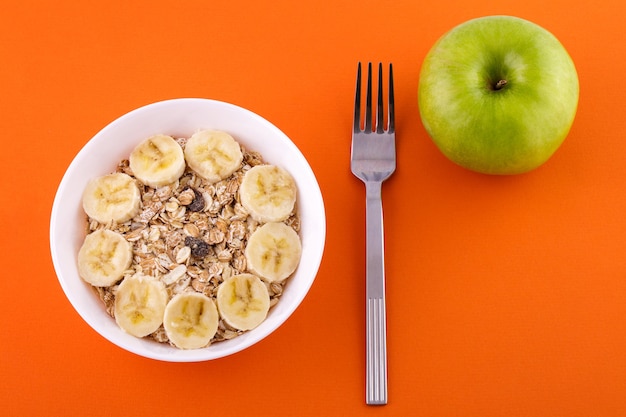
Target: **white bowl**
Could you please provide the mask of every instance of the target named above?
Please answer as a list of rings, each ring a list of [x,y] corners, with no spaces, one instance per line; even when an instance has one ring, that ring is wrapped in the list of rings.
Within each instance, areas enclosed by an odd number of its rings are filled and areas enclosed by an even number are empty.
[[[316,277],[324,249],[326,225],[324,205],[320,189],[310,165],[292,141],[270,122],[247,110],[231,104],[207,99],[183,98],[154,103],[129,112],[108,125],[94,136],[77,155],[68,168],[58,188],[51,213],[50,240],[52,259],[61,286],[70,302],[82,318],[98,333],[117,346],[144,357],[171,362],[189,362],[211,360],[229,355],[251,346],[266,337],[288,319],[307,294]],[[137,143],[155,133],[165,133],[173,136],[188,137],[197,130],[210,128],[227,131],[248,149],[258,151],[267,162],[282,166],[292,174],[298,186],[298,208],[301,220],[302,256],[298,269],[290,279],[279,302],[269,313],[267,319],[256,328],[233,339],[213,344],[203,349],[183,350],[147,339],[136,338],[122,331],[105,311],[103,304],[91,288],[79,276],[77,270],[77,254],[85,236],[85,216],[81,206],[82,191],[89,179],[113,171],[121,159],[127,158]]]

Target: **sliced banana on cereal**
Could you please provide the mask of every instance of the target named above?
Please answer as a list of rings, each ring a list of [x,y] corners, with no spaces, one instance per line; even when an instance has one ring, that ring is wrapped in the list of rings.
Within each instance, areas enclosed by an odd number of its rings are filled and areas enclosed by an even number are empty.
[[[124,173],[114,173],[98,177],[89,181],[83,193],[82,200],[83,208],[88,216],[97,221],[104,224],[115,223],[123,223],[129,220],[135,216],[140,212],[141,204],[141,200],[140,191],[135,180],[130,176]]]
[[[170,136],[162,134],[158,134],[147,138],[137,145],[131,153],[129,159],[129,166],[133,173],[142,183],[155,188],[171,184],[178,180],[183,174],[186,167],[183,151],[180,145]]]
[[[234,328],[241,330],[250,330],[256,327],[266,319],[269,310],[270,302],[269,292],[265,284],[256,276],[252,274],[245,273],[232,276],[224,280],[218,287],[216,299],[219,312],[222,318],[226,323]]]
[[[114,314],[116,322],[123,330],[132,335],[138,337],[143,337],[152,333],[158,329],[163,322],[164,313],[168,299],[168,293],[163,283],[152,277],[139,274],[131,276],[125,278],[118,287],[115,294]]]
[[[78,269],[79,275],[87,282],[92,285],[99,287],[106,287],[114,284],[121,279],[124,271],[130,267],[133,255],[131,243],[126,240],[121,234],[110,230],[103,229],[99,229],[87,235],[79,251],[77,259]]]
[[[243,154],[240,146],[231,135],[225,132],[216,130],[201,130],[194,134],[187,140],[184,151],[184,156],[189,167],[208,182],[213,183],[217,182],[228,177],[240,168],[243,158]]]
[[[210,341],[217,332],[219,317],[215,303],[212,299],[201,293],[193,292],[184,292],[174,296],[170,301],[165,309],[163,324],[167,335],[170,341],[177,347],[181,349],[194,349],[201,348],[208,345]]]
[[[260,222],[279,222],[287,219],[292,212],[296,201],[297,188],[293,177],[283,168],[273,165],[257,165],[249,170],[245,173],[239,190],[241,203],[254,219]]]
[[[300,238],[293,228],[283,223],[270,222],[265,224],[254,231],[250,237],[244,252],[248,269],[258,275],[265,280],[269,282],[281,281],[289,277],[295,270],[299,264],[302,252],[302,248]]]

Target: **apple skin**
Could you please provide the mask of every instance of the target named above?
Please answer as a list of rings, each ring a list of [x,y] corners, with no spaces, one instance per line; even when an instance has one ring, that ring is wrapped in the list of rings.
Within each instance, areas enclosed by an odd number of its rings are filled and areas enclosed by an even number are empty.
[[[518,174],[530,171],[545,163],[560,146],[570,131],[578,107],[579,85],[577,73],[571,57],[557,38],[545,29],[529,21],[514,16],[487,16],[470,20],[455,27],[443,35],[426,55],[421,69],[418,90],[419,111],[424,127],[435,144],[448,159],[465,168],[487,174]]]

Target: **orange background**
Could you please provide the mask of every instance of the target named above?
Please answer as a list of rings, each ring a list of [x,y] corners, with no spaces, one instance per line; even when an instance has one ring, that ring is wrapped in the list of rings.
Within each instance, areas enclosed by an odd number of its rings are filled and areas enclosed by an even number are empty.
[[[276,415],[329,416],[362,415],[397,416],[625,416],[626,412],[626,127],[624,113],[626,45],[623,41],[625,4],[622,0],[586,1],[367,0],[303,1],[272,0],[104,2],[5,0],[0,17],[0,104],[2,195],[0,218],[2,235],[0,303],[0,413],[4,416],[94,416]],[[202,363],[164,363],[142,358],[112,345],[88,327],[69,304],[57,280],[50,257],[48,231],[52,199],[66,167],[91,136],[123,113],[151,102],[178,97],[206,97],[241,105],[267,118],[289,135],[313,166],[324,195],[327,213],[327,244],[319,274],[307,298],[285,325],[254,347],[229,357]],[[428,138],[419,118],[416,96],[420,66],[427,51],[442,33],[467,19],[490,14],[511,14],[531,20],[553,32],[567,47],[579,71],[581,91],[578,115],[568,139],[548,163],[527,175],[494,178],[463,170],[444,158]],[[379,408],[364,405],[364,187],[349,171],[351,122],[357,61],[394,62],[396,88],[398,169],[382,190],[385,210],[389,357],[389,405]]]

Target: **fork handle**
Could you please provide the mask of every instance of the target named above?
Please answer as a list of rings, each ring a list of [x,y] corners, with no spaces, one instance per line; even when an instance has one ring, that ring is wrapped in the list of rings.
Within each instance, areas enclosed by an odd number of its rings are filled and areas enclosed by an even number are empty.
[[[387,403],[387,367],[386,334],[385,278],[384,267],[384,241],[381,194],[381,182],[366,182],[366,296],[367,300],[366,311],[366,402],[370,405],[382,405]]]

